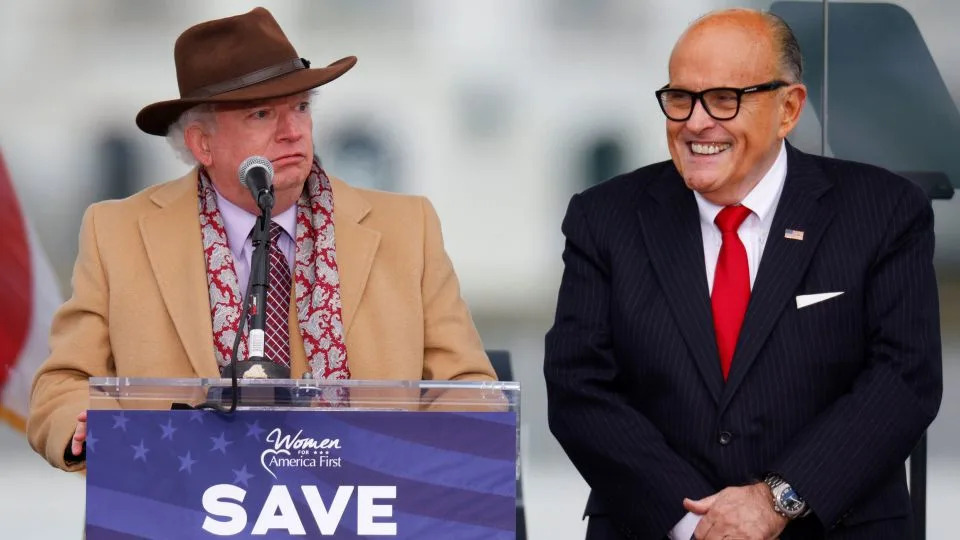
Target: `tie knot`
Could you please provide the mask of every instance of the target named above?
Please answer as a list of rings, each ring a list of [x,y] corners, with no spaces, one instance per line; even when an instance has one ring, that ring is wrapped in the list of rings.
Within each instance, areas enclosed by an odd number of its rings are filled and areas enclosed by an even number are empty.
[[[736,205],[734,206],[727,206],[722,209],[716,217],[714,221],[722,233],[736,232],[747,217],[751,213],[750,209],[742,205]]]
[[[270,240],[271,244],[277,244],[280,236],[284,230],[280,225],[275,222],[271,221],[270,228]]]

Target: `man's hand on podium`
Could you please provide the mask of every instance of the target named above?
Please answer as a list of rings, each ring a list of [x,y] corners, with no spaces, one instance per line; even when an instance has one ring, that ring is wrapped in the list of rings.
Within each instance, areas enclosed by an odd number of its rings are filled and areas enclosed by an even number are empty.
[[[83,453],[86,436],[87,411],[83,411],[77,415],[77,425],[72,439],[71,450],[73,456],[80,457]]]

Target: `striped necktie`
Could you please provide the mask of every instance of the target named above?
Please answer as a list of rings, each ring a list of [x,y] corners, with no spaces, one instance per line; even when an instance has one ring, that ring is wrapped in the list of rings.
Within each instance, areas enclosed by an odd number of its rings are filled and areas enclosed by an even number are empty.
[[[282,366],[289,367],[290,363],[289,317],[289,305],[291,293],[291,274],[289,264],[279,245],[280,235],[284,233],[283,228],[275,222],[271,222],[270,229],[270,241],[269,252],[270,266],[268,279],[269,285],[266,302],[266,321],[264,351],[267,358]]]

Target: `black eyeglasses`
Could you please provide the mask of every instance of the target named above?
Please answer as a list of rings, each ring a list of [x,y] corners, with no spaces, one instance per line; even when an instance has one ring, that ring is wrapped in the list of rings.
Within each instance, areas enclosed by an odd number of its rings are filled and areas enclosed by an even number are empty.
[[[792,84],[781,80],[776,80],[766,83],[743,88],[711,88],[698,92],[694,92],[682,89],[669,88],[669,84],[655,92],[661,108],[667,118],[673,121],[687,121],[691,116],[696,102],[699,101],[708,115],[717,120],[730,120],[737,116],[743,95],[755,93],[772,91]]]

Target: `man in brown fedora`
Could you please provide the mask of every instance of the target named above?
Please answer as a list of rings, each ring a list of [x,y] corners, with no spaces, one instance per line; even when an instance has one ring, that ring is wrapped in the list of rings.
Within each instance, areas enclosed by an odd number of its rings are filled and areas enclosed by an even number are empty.
[[[96,376],[217,378],[229,363],[251,267],[252,241],[249,235],[260,211],[250,192],[238,180],[238,166],[249,156],[263,156],[272,163],[275,203],[270,230],[270,287],[265,310],[268,318],[282,323],[266,326],[265,355],[288,368],[293,379],[309,372],[317,379],[442,379],[491,380],[495,377],[460,291],[452,265],[444,250],[438,217],[427,199],[354,188],[325,174],[313,152],[310,90],[338,78],[357,62],[352,56],[317,69],[299,56],[267,9],[258,8],[246,14],[202,23],[188,29],[178,38],[174,50],[180,98],[148,105],[136,117],[137,126],[148,134],[165,136],[198,166],[181,178],[149,188],[127,199],[93,204],[84,214],[73,280],[73,295],[58,311],[52,326],[51,355],[35,375],[27,433],[32,447],[55,466],[72,471],[83,466],[88,377]],[[248,341],[242,334],[241,355]]]

